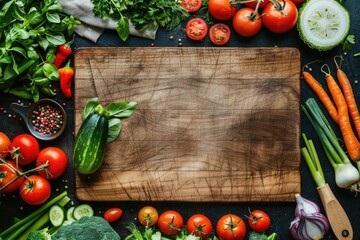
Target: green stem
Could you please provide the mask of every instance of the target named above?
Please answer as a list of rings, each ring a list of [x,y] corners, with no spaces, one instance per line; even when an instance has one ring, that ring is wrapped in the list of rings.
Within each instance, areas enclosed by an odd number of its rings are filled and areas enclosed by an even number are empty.
[[[67,192],[65,191],[59,195],[51,200],[49,201],[31,214],[26,217],[23,219],[17,222],[4,231],[0,233],[0,240],[1,238],[3,239],[15,231],[16,231],[28,222],[33,220],[34,218],[36,219],[41,215],[48,211],[49,208],[56,203],[67,196]]]

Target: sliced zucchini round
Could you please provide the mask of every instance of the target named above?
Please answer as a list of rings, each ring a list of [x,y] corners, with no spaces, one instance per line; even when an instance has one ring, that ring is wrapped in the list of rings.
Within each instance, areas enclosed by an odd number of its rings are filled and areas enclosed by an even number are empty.
[[[349,33],[350,27],[350,17],[349,13],[345,7],[335,0],[309,0],[299,9],[299,18],[297,26],[301,39],[310,47],[322,51],[329,50],[342,43]]]
[[[85,204],[81,204],[77,206],[76,206],[73,212],[73,217],[77,220],[84,216],[93,216],[94,214],[93,208],[88,204],[83,203]]]
[[[50,208],[49,213],[49,219],[51,223],[54,227],[58,227],[62,225],[65,219],[65,211],[63,207],[59,205],[54,205]]]

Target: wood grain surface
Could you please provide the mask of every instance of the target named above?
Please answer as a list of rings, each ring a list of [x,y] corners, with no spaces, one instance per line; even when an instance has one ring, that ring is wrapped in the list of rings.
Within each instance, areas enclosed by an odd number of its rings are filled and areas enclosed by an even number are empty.
[[[139,106],[131,118],[123,119],[123,129],[119,138],[108,146],[103,166],[95,175],[82,177],[76,173],[76,195],[80,200],[105,201],[126,201],[130,200],[143,201],[187,201],[202,202],[264,201],[268,202],[281,201],[294,201],[294,194],[300,192],[300,56],[296,48],[168,48],[145,47],[141,48],[79,48],[75,54],[75,130],[79,129],[81,122],[81,113],[87,101],[97,96],[104,107],[114,101],[137,101]]]

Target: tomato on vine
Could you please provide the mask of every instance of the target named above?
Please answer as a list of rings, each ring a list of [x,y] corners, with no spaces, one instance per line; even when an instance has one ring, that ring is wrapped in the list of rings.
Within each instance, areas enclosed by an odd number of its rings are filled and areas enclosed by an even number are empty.
[[[163,212],[159,217],[158,222],[158,226],[161,232],[167,235],[172,236],[176,234],[180,231],[183,226],[183,219],[180,213],[176,211],[172,210],[170,210]]]
[[[234,4],[232,0],[209,0],[208,3],[208,8],[210,15],[219,20],[224,21],[231,19],[234,15],[235,13],[237,8],[237,4],[235,2]]]
[[[251,229],[252,229],[257,232],[261,233],[264,232],[270,228],[271,222],[270,218],[268,214],[261,210],[253,210],[248,217],[248,223]]]
[[[11,145],[11,141],[7,135],[5,133],[1,132],[0,133],[0,158],[1,156],[4,160],[9,154],[9,148]]]
[[[209,238],[213,231],[213,229],[212,224],[209,218],[202,214],[193,214],[188,220],[186,224],[186,228],[188,233],[189,234],[199,237],[202,239],[205,239]]]
[[[20,195],[24,202],[25,202],[31,205],[39,205],[47,201],[51,194],[51,186],[48,180],[38,175],[31,175],[23,182],[20,188]]]
[[[284,33],[289,31],[296,25],[298,17],[298,10],[296,6],[292,1],[288,0],[277,0],[275,1],[271,1],[263,10],[262,19],[264,26],[272,32],[277,33]]]
[[[265,7],[269,2],[269,0],[252,0],[254,1],[245,2],[245,5],[248,7],[255,9],[258,2],[259,1],[260,1],[259,8],[260,9]]]
[[[216,226],[216,230],[217,234],[221,240],[243,240],[246,234],[246,226],[244,222],[239,216],[232,214],[226,214],[219,219]]]
[[[255,35],[255,34],[259,32],[262,26],[262,21],[260,15],[255,10],[251,8],[246,7],[238,10],[234,16],[232,20],[233,27],[236,33],[237,33],[242,36],[246,37],[250,37]]]
[[[19,165],[26,165],[34,161],[36,158],[39,152],[40,148],[38,141],[32,135],[28,134],[22,134],[18,135],[12,140],[10,148],[11,156],[13,160],[17,161]]]
[[[146,227],[151,227],[155,225],[158,221],[159,215],[157,211],[154,207],[150,206],[145,206],[141,208],[138,213],[138,219],[141,225],[145,226]]]
[[[23,173],[22,169],[18,166],[18,168],[16,167],[16,163],[10,160],[5,163],[0,164],[0,189],[2,189],[2,192],[7,193],[12,192],[20,188],[24,180],[24,176],[19,177],[16,181],[15,179],[19,176],[15,170],[17,169],[19,172]]]
[[[42,165],[46,163],[48,163],[48,168],[45,170],[40,170],[39,173],[42,177],[49,179],[55,179],[61,176],[66,170],[68,163],[68,159],[66,153],[61,149],[57,147],[49,147],[42,149],[39,153],[36,162],[36,167],[40,167]]]

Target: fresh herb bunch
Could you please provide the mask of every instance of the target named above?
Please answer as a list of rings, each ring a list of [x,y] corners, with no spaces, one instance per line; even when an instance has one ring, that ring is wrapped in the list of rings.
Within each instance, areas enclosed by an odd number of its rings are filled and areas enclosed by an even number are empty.
[[[95,15],[102,18],[107,21],[111,18],[117,21],[117,31],[120,38],[125,42],[129,35],[129,19],[136,29],[141,31],[147,28],[151,29],[155,29],[160,26],[168,29],[172,29],[181,23],[180,22],[189,16],[189,13],[181,7],[180,0],[115,0],[111,1],[103,0],[91,0],[94,5],[93,11]]]
[[[54,96],[55,94],[50,87],[51,81],[59,81],[59,75],[56,68],[52,63],[55,58],[56,46],[66,43],[66,38],[63,32],[72,33],[73,24],[80,24],[77,20],[62,14],[62,6],[55,0],[30,1],[24,0],[9,0],[0,2],[0,90],[28,100],[38,101],[40,97],[40,92],[48,96]]]

